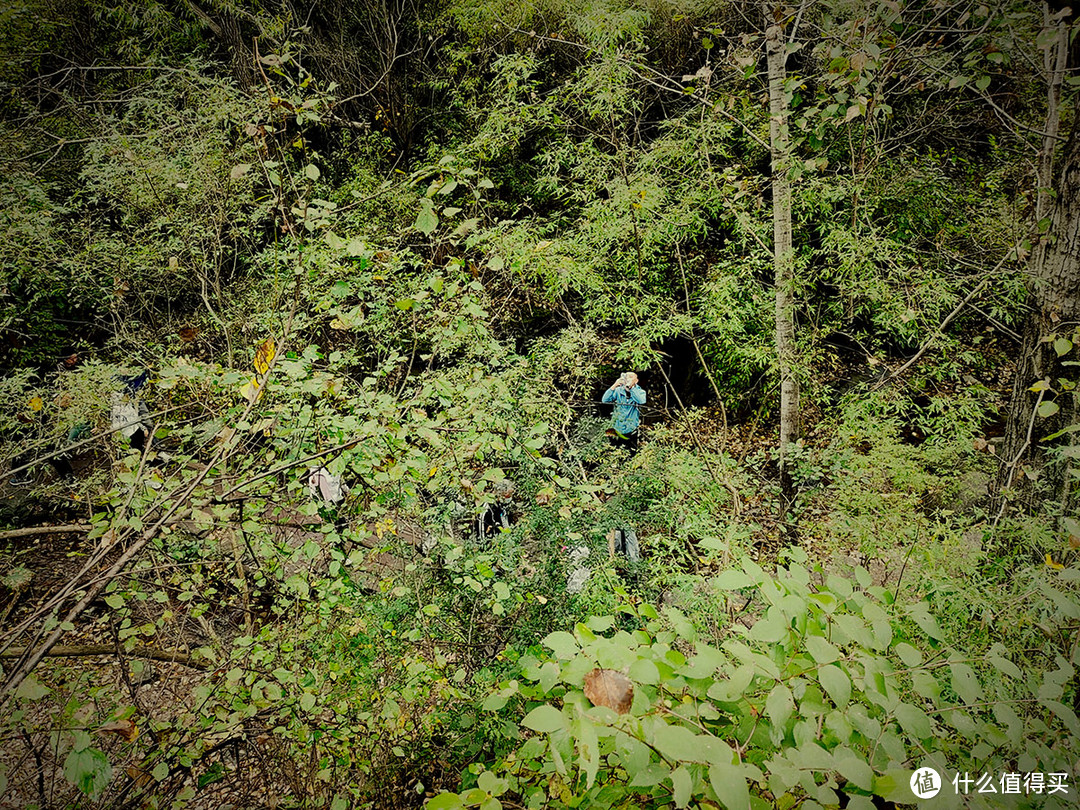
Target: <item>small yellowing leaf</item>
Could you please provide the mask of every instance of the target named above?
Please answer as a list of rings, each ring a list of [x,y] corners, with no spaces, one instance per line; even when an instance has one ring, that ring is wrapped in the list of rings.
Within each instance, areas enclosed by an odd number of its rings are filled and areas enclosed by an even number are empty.
[[[275,356],[275,345],[272,338],[269,338],[258,347],[254,361],[254,366],[259,374],[264,374],[269,370],[270,364],[273,360]]]
[[[335,317],[330,324],[330,328],[341,331],[347,331],[351,328],[351,324],[344,321],[340,318]]]
[[[1047,566],[1054,570],[1064,570],[1064,565],[1053,560],[1050,554],[1048,552],[1045,556],[1045,562]]]
[[[241,389],[241,393],[248,401],[253,403],[258,399],[261,394],[261,389],[256,378],[252,377]]]
[[[40,412],[43,408],[44,403],[40,396],[35,396],[30,399],[28,404],[30,409],[35,412]]]

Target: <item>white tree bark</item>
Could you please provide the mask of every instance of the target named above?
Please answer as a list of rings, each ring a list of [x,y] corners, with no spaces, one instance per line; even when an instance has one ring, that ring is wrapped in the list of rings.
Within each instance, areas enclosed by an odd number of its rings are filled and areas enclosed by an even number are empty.
[[[791,495],[791,476],[788,447],[798,438],[800,386],[795,374],[795,336],[793,282],[794,256],[792,243],[791,194],[789,175],[791,155],[788,127],[788,103],[784,87],[786,76],[786,42],[780,25],[772,23],[772,5],[766,0],[766,50],[770,108],[770,141],[772,161],[772,203],[774,235],[775,335],[781,384],[779,443],[781,481],[786,494]]]

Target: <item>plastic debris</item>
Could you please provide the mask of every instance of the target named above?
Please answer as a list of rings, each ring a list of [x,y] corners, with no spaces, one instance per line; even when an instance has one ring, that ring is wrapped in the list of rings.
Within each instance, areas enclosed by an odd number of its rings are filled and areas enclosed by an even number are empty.
[[[336,505],[342,503],[349,490],[348,486],[343,483],[341,476],[332,473],[324,467],[309,468],[307,481],[310,494],[314,498],[320,499],[331,505]]]
[[[636,532],[631,527],[611,529],[607,537],[611,554],[620,554],[633,563],[641,560],[640,548]]]
[[[573,594],[580,593],[591,575],[591,569],[581,564],[589,555],[589,549],[585,546],[579,546],[572,549],[568,555],[571,565],[577,565],[570,570],[567,577],[566,586],[567,592]]]
[[[144,438],[150,435],[152,430],[149,419],[149,412],[145,404],[139,399],[123,391],[113,392],[111,399],[111,405],[110,422],[112,430],[120,432],[130,443],[141,430]]]

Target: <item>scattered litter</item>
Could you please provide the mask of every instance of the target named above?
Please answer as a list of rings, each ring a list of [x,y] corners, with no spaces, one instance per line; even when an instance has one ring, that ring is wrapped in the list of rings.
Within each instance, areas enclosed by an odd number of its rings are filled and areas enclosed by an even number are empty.
[[[148,409],[141,399],[122,391],[112,393],[110,420],[112,430],[120,432],[130,443],[141,430],[145,438],[151,434]]]
[[[633,563],[641,560],[640,548],[636,532],[631,528],[619,528],[610,530],[607,536],[610,555],[620,554]]]
[[[589,549],[585,546],[579,546],[572,549],[568,555],[571,565],[577,564],[569,572],[566,583],[567,592],[574,594],[580,593],[591,575],[591,569],[581,564],[589,555]]]
[[[322,500],[328,504],[335,505],[342,503],[349,490],[347,485],[343,483],[341,476],[331,473],[325,467],[309,468],[307,482],[311,497]]]

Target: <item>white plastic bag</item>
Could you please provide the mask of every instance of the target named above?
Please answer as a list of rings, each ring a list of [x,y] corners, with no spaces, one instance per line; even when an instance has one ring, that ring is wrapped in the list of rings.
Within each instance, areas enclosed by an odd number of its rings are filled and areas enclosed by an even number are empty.
[[[343,483],[341,476],[332,473],[324,467],[309,468],[307,483],[312,498],[320,499],[330,505],[336,505],[342,503],[349,490],[348,486]]]

